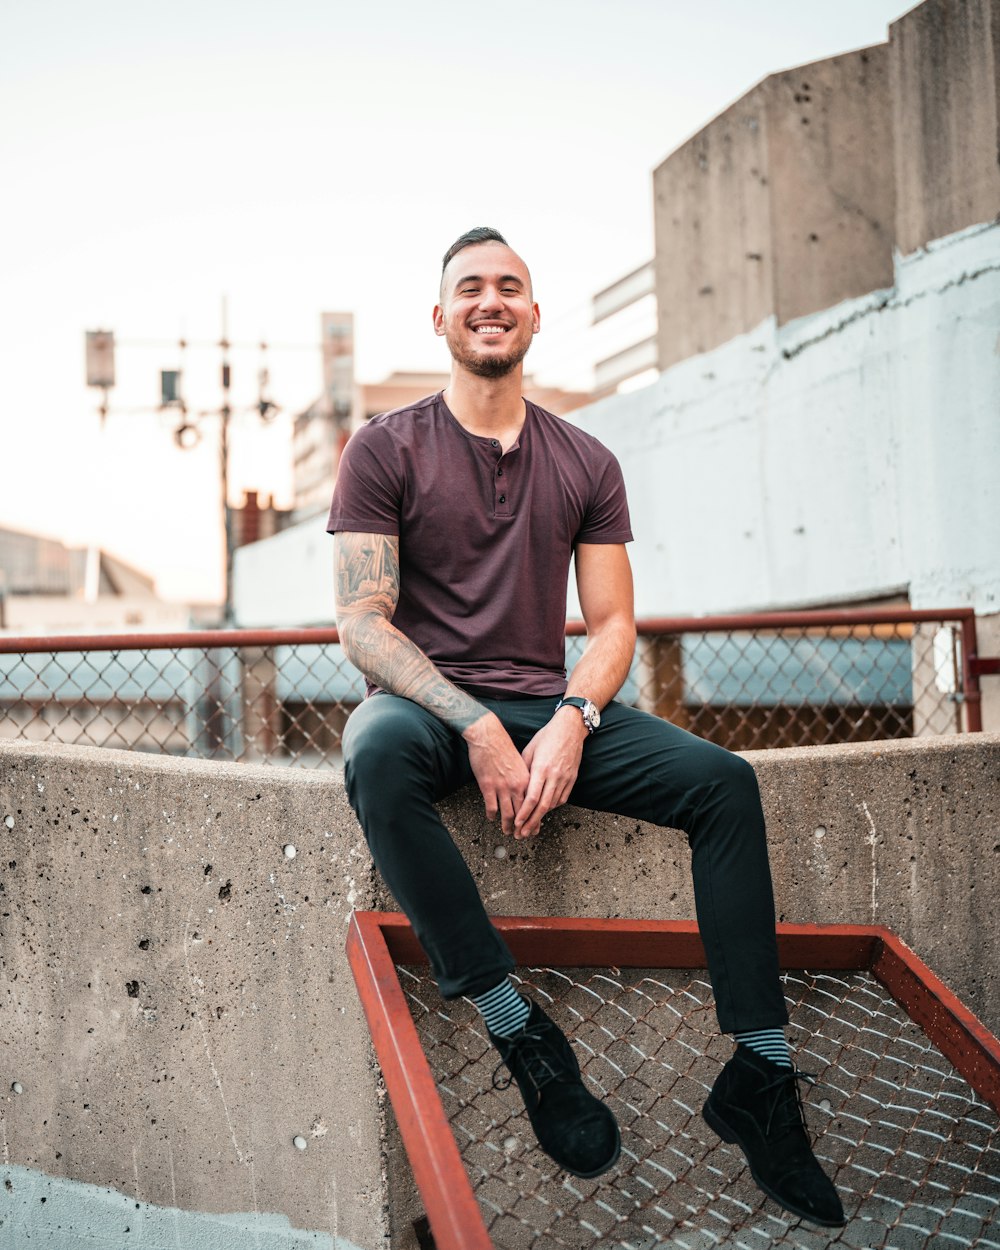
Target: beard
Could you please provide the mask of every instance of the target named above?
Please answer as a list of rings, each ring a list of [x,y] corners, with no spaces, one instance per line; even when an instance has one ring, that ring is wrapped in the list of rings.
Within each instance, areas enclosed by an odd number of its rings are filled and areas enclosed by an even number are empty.
[[[485,378],[496,379],[507,376],[519,366],[525,357],[531,344],[531,337],[522,343],[515,342],[505,354],[493,353],[486,355],[480,355],[468,349],[463,341],[453,341],[451,336],[447,336],[447,343],[453,360],[474,375]]]

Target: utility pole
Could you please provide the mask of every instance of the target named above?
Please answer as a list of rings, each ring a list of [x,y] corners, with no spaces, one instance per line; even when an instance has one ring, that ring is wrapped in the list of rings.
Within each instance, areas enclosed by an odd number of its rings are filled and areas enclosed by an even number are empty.
[[[222,402],[220,410],[221,425],[220,440],[220,459],[221,489],[224,531],[224,557],[225,563],[223,625],[228,628],[233,623],[232,578],[234,538],[232,511],[229,504],[229,424],[232,413],[230,401],[231,373],[229,354],[227,299],[222,297],[222,331],[219,345],[222,353],[221,368]]]
[[[200,348],[218,348],[221,354],[221,406],[216,409],[191,412],[183,395],[183,370],[181,366],[160,372],[161,403],[157,409],[129,409],[134,412],[178,410],[179,423],[174,431],[174,440],[179,448],[186,450],[196,447],[200,439],[199,419],[214,416],[220,417],[219,460],[219,485],[221,500],[224,547],[224,584],[223,625],[232,626],[234,617],[233,590],[234,518],[229,499],[229,469],[230,423],[234,413],[231,397],[232,377],[230,355],[233,348],[256,347],[261,355],[261,366],[258,372],[258,401],[246,411],[256,412],[263,423],[271,422],[282,409],[269,396],[269,373],[265,364],[268,345],[264,340],[256,344],[232,343],[228,336],[228,302],[224,295],[221,302],[221,333],[218,341],[193,344]],[[101,391],[100,415],[102,428],[109,411],[108,396],[115,383],[115,335],[111,330],[86,331],[86,384]],[[182,338],[175,345],[182,355],[191,344]],[[168,345],[124,342],[124,346]],[[314,346],[310,344],[287,345],[296,348]]]

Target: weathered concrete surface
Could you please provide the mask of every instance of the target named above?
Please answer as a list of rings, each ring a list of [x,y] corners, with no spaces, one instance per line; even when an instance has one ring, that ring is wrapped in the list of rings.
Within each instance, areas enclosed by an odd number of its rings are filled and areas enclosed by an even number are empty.
[[[895,190],[892,155],[893,139],[887,45],[879,45],[767,77],[664,161],[653,174],[658,320],[658,360],[660,369],[720,345],[774,315],[780,324],[891,284]]]
[[[146,1250],[354,1250],[353,1243],[323,1232],[294,1229],[286,1217],[254,1213],[213,1215],[135,1201],[133,1197],[104,1187],[48,1176],[35,1170],[0,1164],[0,1245],[11,1250],[40,1246],[47,1250],[113,1250],[134,1245]]]
[[[123,1195],[134,1203],[140,1250],[159,1250],[171,1219],[219,1250],[299,1246],[367,1250],[407,1250],[417,1209],[384,1104],[343,947],[349,908],[392,905],[373,880],[366,851],[337,776],[64,747],[0,743],[0,964],[4,1027],[0,1035],[0,1138],[9,1188],[0,1193],[0,1246],[6,1229],[32,1227],[40,1240],[47,1215],[37,1197],[49,1186],[63,1216],[54,1250],[82,1250],[103,1194],[107,1220],[123,1216]],[[1000,1029],[1000,960],[995,900],[1000,894],[1000,734],[880,744],[753,753],[768,816],[778,911],[788,921],[884,922],[909,942],[993,1030]],[[476,796],[466,791],[442,808],[492,910],[500,914],[692,917],[688,848],[682,835],[618,818],[565,808],[552,816],[536,844],[513,844],[485,822]]]
[[[369,860],[340,786],[328,777],[114,752],[4,744],[0,758],[0,956],[3,1029],[0,1046],[4,1162],[125,1193],[137,1201],[202,1213],[271,1213],[253,1225],[261,1235],[280,1214],[297,1230],[320,1230],[366,1250],[382,1245],[383,1209],[376,1074],[342,946],[350,907],[374,903]],[[309,1143],[303,1152],[292,1144],[297,1134]],[[297,847],[294,860],[283,855],[286,843]]]
[[[890,72],[895,123],[896,245],[903,254],[910,253],[930,241],[994,218],[1000,213],[1000,166],[997,147],[1000,136],[1000,0],[926,0],[890,26]]]
[[[891,285],[893,249],[906,256],[935,240],[996,219],[1000,210],[1000,0],[926,0],[891,25],[889,42],[768,76],[663,161],[653,174],[658,362],[661,370],[748,332],[772,315],[779,325]]]
[[[995,902],[1000,895],[1000,735],[969,736],[754,753],[751,758],[760,779],[771,835],[771,854],[779,919],[801,922],[879,923],[901,936],[993,1031],[1000,1033],[1000,919]]]
[[[664,160],[653,175],[658,367],[661,371],[691,355],[702,353],[760,323],[774,312],[774,261],[770,218],[773,200],[768,183],[767,94],[761,83]]]

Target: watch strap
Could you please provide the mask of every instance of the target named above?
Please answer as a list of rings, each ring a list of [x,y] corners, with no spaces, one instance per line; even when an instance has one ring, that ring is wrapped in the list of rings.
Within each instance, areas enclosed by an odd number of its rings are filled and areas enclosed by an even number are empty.
[[[591,700],[578,696],[563,696],[557,704],[555,711],[559,710],[565,706],[571,706],[579,710],[589,735],[595,732],[595,727],[588,718],[587,711],[588,707],[596,707]]]

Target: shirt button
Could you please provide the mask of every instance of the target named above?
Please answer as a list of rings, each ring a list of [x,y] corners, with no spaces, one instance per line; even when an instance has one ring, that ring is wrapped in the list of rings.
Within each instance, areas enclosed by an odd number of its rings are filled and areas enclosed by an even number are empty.
[[[498,477],[503,476],[503,472],[502,468],[498,468],[496,472]]]
[[[499,502],[502,504],[506,502],[506,496],[502,494],[499,497]]]
[[[495,439],[491,439],[491,444],[494,448],[495,447],[499,446],[499,442]]]

